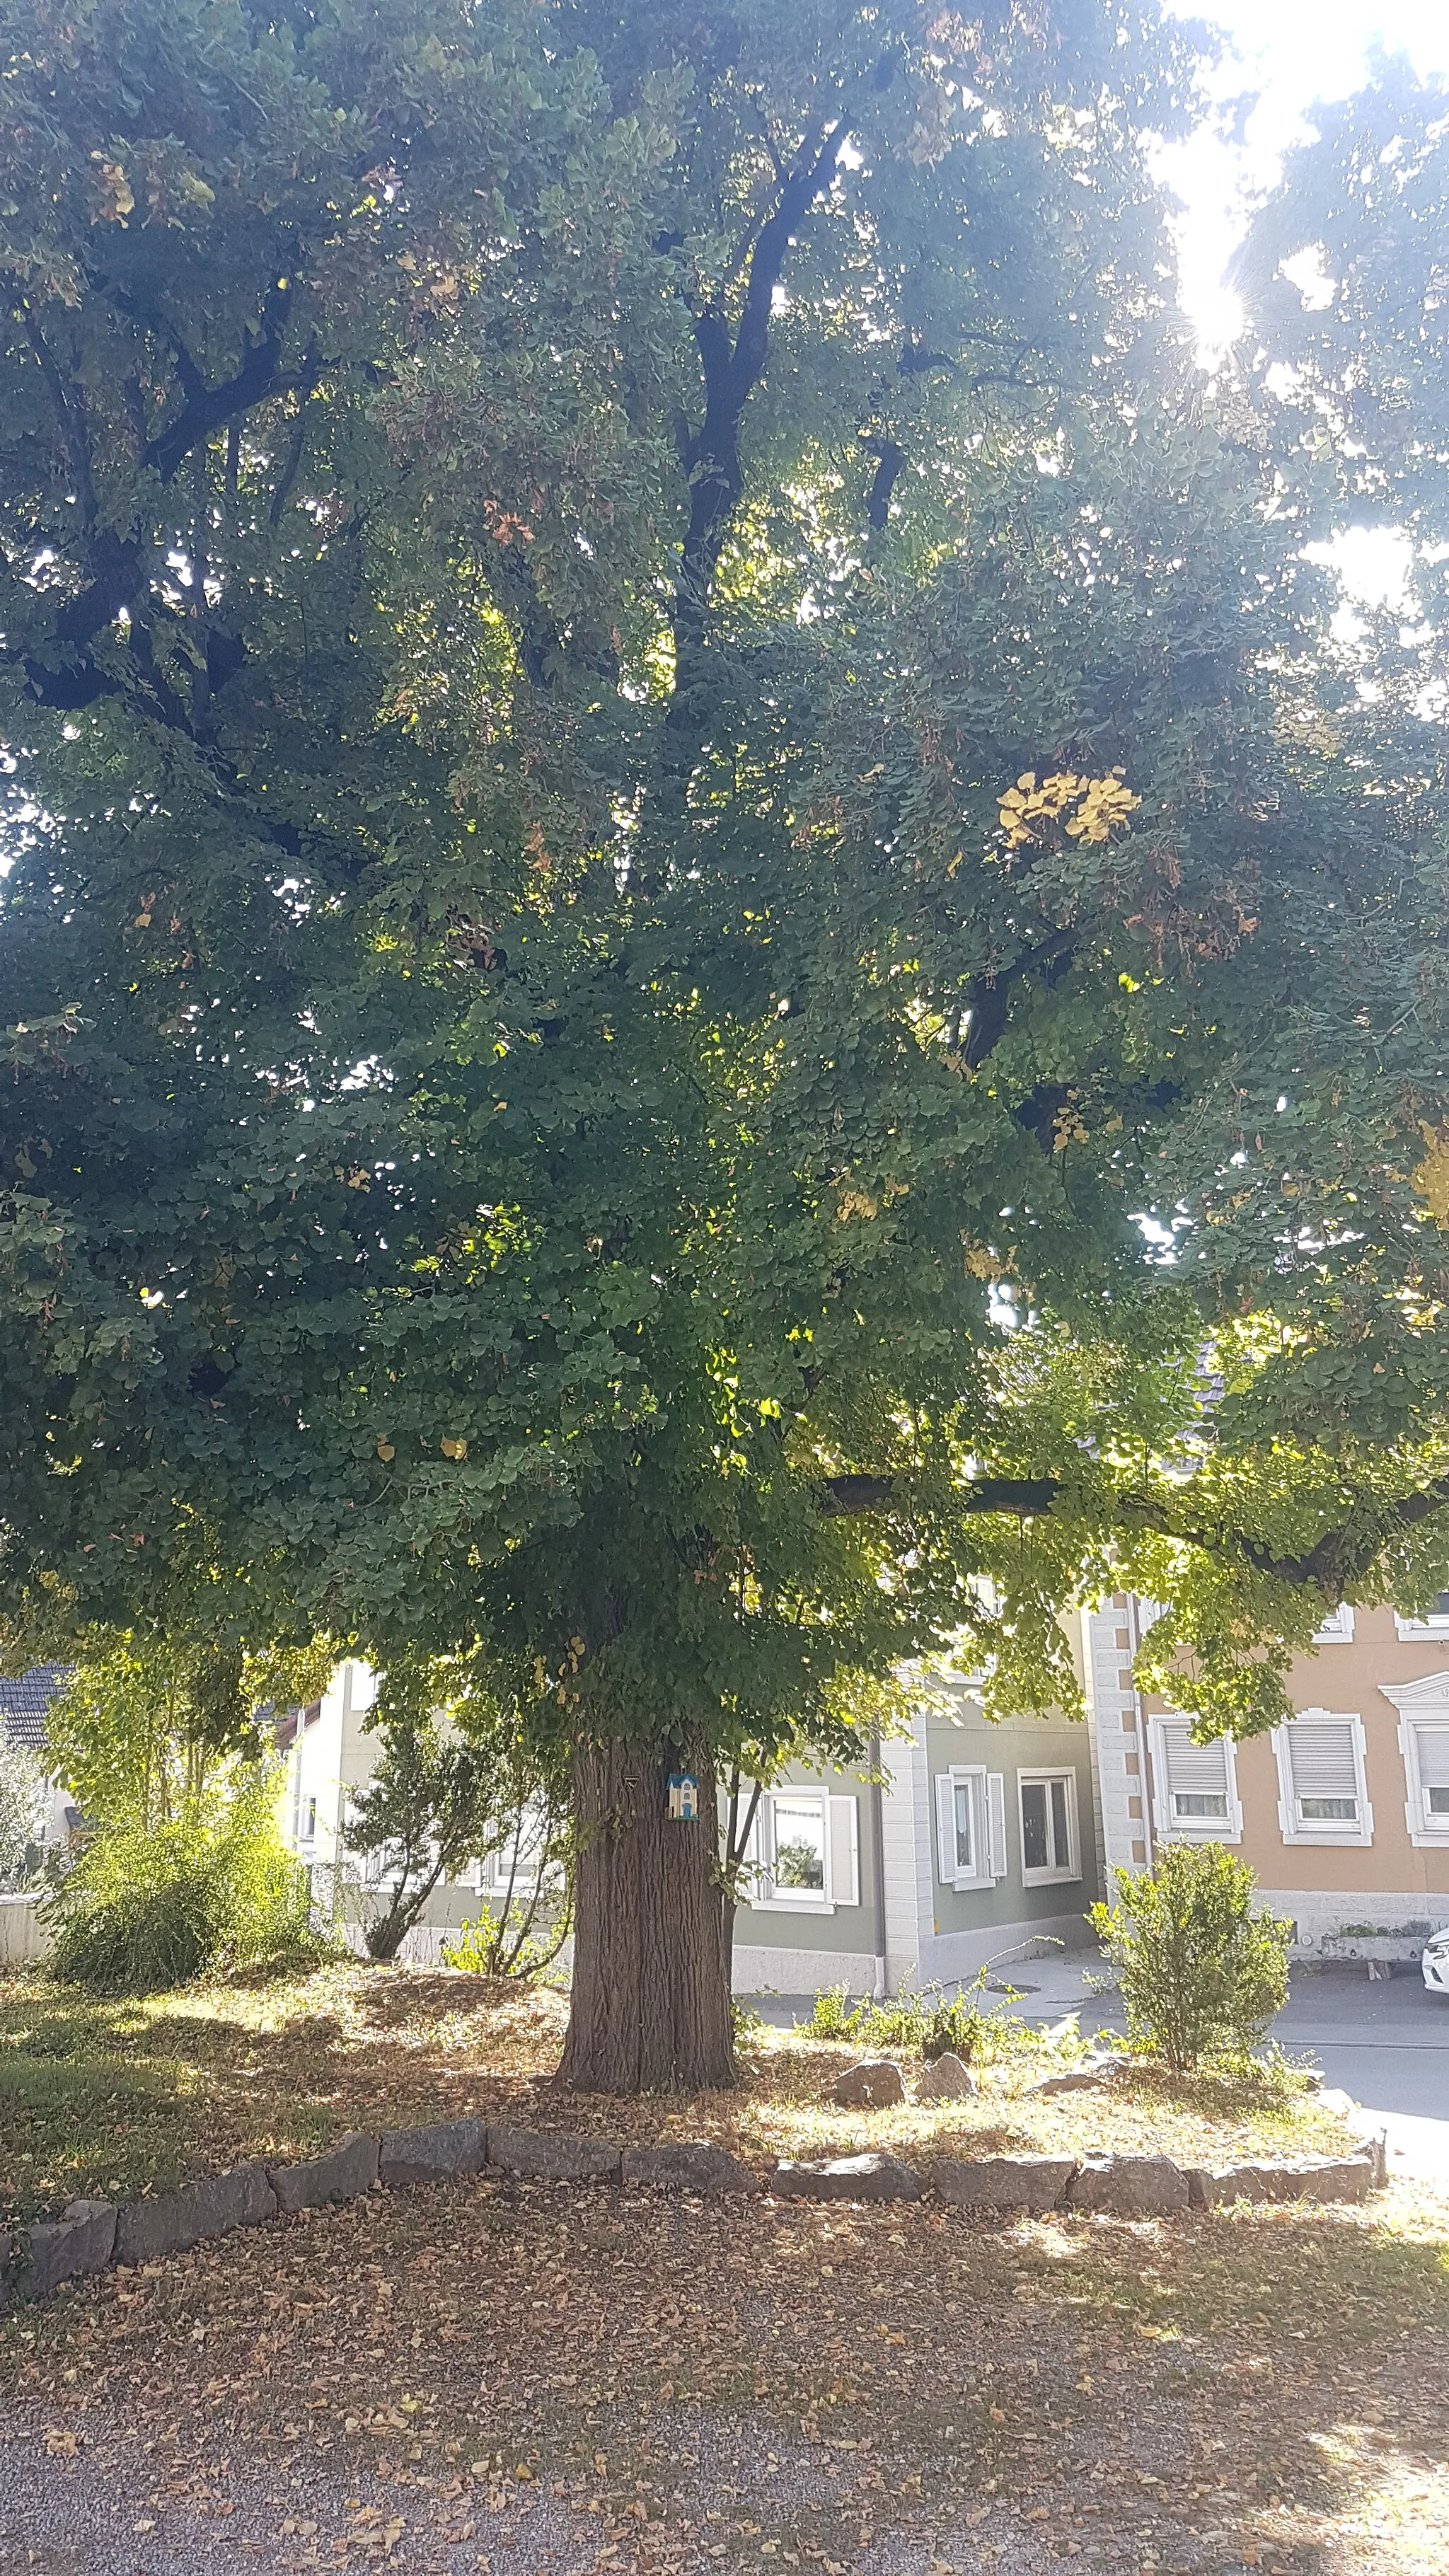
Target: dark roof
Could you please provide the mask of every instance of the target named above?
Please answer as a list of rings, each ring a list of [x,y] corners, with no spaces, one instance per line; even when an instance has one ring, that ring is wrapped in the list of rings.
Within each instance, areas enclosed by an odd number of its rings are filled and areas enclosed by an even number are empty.
[[[47,1664],[32,1668],[17,1679],[0,1679],[0,1727],[8,1741],[38,1752],[43,1748],[46,1716],[50,1702],[69,1676],[70,1668],[59,1664]]]

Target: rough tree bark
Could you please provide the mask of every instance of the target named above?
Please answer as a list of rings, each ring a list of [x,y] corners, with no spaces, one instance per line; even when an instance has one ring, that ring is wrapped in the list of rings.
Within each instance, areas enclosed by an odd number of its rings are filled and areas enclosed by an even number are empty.
[[[672,2087],[697,2090],[732,2086],[736,2079],[731,2001],[724,1945],[714,1771],[704,1749],[612,1740],[578,1747],[572,1766],[577,1839],[574,1970],[569,2030],[560,2075],[571,2089],[623,2095]],[[699,1818],[692,1823],[669,1820],[666,1779],[673,1768],[688,1768],[699,1780]]]

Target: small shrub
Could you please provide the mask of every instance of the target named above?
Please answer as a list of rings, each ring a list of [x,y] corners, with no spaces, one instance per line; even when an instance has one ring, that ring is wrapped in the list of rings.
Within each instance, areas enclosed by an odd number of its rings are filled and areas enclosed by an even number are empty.
[[[867,1998],[852,2007],[844,1983],[818,1994],[810,2020],[801,2026],[802,2035],[817,2040],[919,2056],[929,2062],[949,2052],[959,2055],[964,2063],[976,2065],[1040,2045],[1038,2035],[1011,2013],[986,2007],[985,2000],[986,1966],[966,1989],[950,1996],[938,1984],[924,1989],[904,1989],[895,1997],[879,2001]]]
[[[816,1997],[810,2020],[801,2026],[802,2035],[826,2041],[849,2041],[855,2034],[855,2025],[864,2006],[854,2008],[850,2006],[847,1986],[843,1983],[820,1992]]]
[[[1160,2058],[1175,2074],[1213,2063],[1239,2065],[1249,2059],[1287,1998],[1290,1925],[1255,1907],[1256,1881],[1252,1869],[1218,1843],[1167,1846],[1152,1873],[1115,1872],[1116,1903],[1094,1906],[1091,1916],[1107,1958],[1118,1969],[1132,2053]]]
[[[748,2002],[735,1998],[732,2002],[732,2020],[736,2046],[747,2050],[760,2048],[769,2038],[769,2026],[762,2017]]]
[[[306,1873],[282,1844],[275,1821],[274,1782],[268,1770],[243,1773],[230,1798],[214,1800],[205,1811],[159,1827],[127,1818],[104,1826],[44,1909],[55,1934],[52,1967],[57,1978],[105,1995],[169,1990],[217,1967],[262,1968],[294,1964],[317,1953]]]
[[[442,1966],[497,1978],[512,1978],[524,1983],[539,1976],[554,1962],[567,1936],[571,1918],[566,1902],[560,1901],[552,1917],[540,1916],[537,1901],[531,1898],[494,1912],[487,1908],[478,1919],[462,1923],[457,1934],[439,1945]]]

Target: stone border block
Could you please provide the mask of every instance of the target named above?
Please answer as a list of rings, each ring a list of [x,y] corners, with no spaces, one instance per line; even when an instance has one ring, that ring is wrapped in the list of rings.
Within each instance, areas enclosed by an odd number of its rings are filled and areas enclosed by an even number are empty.
[[[253,2161],[230,2172],[185,2185],[174,2194],[124,2205],[118,2211],[113,2258],[120,2265],[134,2265],[188,2250],[194,2245],[275,2216],[278,2204],[264,2166]]]
[[[897,2104],[906,2100],[906,2088],[901,2066],[889,2059],[870,2059],[861,2061],[844,2071],[829,2087],[826,2098],[832,2104],[842,2107],[877,2107]]]
[[[104,2200],[81,2200],[70,2203],[58,2221],[34,2223],[29,2229],[17,2280],[21,2295],[36,2300],[46,2299],[66,2281],[101,2271],[111,2262],[117,2231],[117,2206]]]
[[[1073,2157],[1003,2156],[979,2159],[938,2159],[930,2166],[930,2179],[937,2196],[950,2206],[1007,2212],[1024,2210],[1033,2216],[1061,2204],[1078,2167]]]
[[[478,2172],[487,2158],[487,2134],[483,2124],[473,2118],[383,2133],[379,2143],[378,2177],[389,2189]]]
[[[1171,2216],[1186,2210],[1191,2203],[1187,2177],[1170,2158],[1162,2155],[1107,2155],[1087,2156],[1078,2166],[1068,2188],[1067,2205],[1078,2211],[1128,2218]]]
[[[754,2194],[761,2188],[758,2179],[745,2164],[724,2150],[704,2142],[680,2142],[624,2149],[622,2161],[622,2179],[626,2185],[662,2188],[711,2196],[726,2194]]]
[[[380,2142],[376,2134],[355,2132],[346,2134],[335,2147],[319,2158],[291,2166],[272,2166],[268,2170],[278,2209],[286,2215],[356,2198],[370,2190],[378,2179]]]
[[[619,2180],[623,2150],[615,2143],[567,2132],[534,2132],[512,2127],[488,2128],[488,2165],[522,2178],[584,2181],[596,2179]]]
[[[867,2153],[843,2159],[778,2163],[766,2187],[778,2197],[870,2202],[915,2201],[922,2197],[926,2187],[922,2176],[895,2158],[885,2154]]]

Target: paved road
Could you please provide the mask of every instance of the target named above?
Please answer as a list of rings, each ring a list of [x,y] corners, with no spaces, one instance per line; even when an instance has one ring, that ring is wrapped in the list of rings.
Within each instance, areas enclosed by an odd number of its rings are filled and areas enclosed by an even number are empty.
[[[1289,2054],[1320,2066],[1328,2082],[1385,2119],[1393,2165],[1403,2173],[1435,2177],[1449,2185],[1449,2002],[1425,1991],[1417,1967],[1384,1981],[1369,1981],[1363,1965],[1340,1964],[1300,1969],[1274,2034]],[[1095,1995],[1086,1981],[1095,1963],[1088,1953],[1003,1964],[998,1979],[1016,1984],[1021,2016],[1046,2025],[1075,2010],[1085,2031],[1121,2029],[1121,2008],[1110,1995]],[[771,1997],[755,1999],[766,2018],[783,2024],[810,2011],[810,1998]]]

